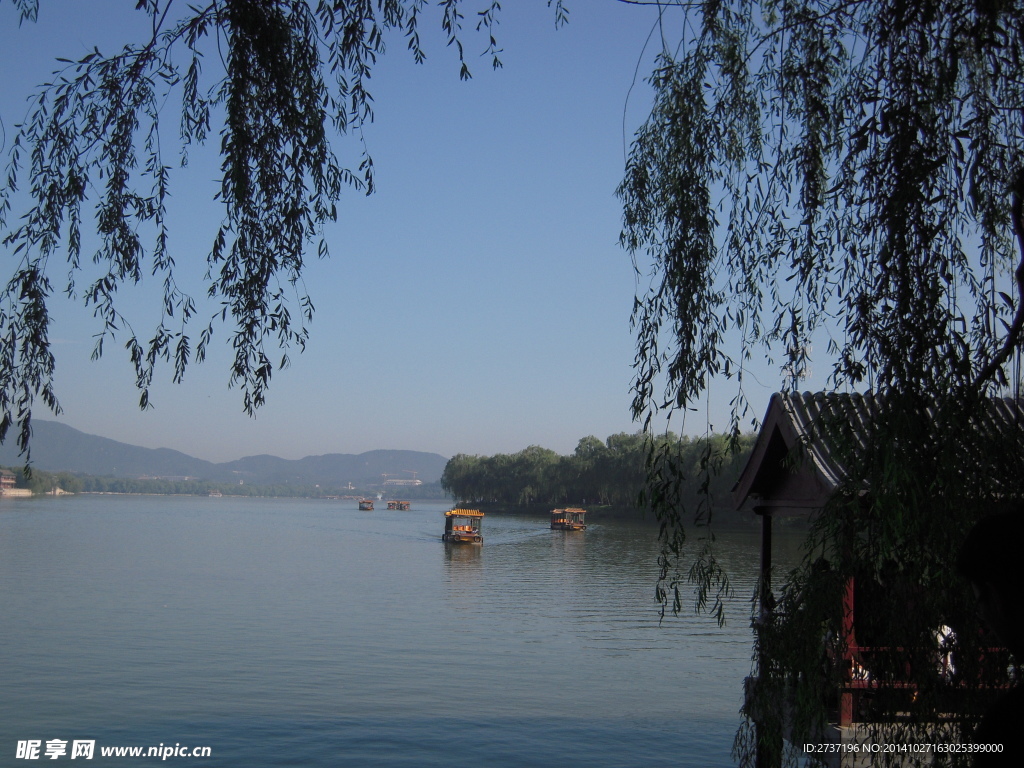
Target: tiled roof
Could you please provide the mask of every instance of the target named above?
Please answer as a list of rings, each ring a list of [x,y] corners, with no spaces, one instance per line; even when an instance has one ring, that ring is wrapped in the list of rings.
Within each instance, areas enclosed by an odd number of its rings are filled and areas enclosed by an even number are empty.
[[[830,441],[823,439],[823,425],[837,420],[850,424],[850,435],[857,443],[856,448],[864,447],[870,420],[875,410],[875,397],[870,394],[788,392],[773,394],[769,409],[770,414],[773,405],[788,418],[808,457],[831,485],[836,486],[844,479],[845,471]]]
[[[767,411],[750,457],[734,488],[735,506],[740,507],[750,498],[758,498],[786,506],[805,507],[815,506],[844,480],[846,471],[836,446],[826,433],[825,425],[838,422],[843,425],[843,433],[853,441],[852,449],[856,451],[866,448],[872,422],[879,410],[880,401],[872,394],[778,392],[772,395]],[[993,398],[976,428],[984,435],[1005,435],[1009,430],[1020,431],[1024,422],[1024,401],[1007,398]],[[783,462],[792,457],[797,449],[802,450],[802,484],[791,480],[797,473],[792,467],[783,469]],[[784,486],[791,499],[773,498],[772,490]],[[933,408],[927,408],[928,414],[934,416]],[[781,478],[787,472],[791,477]]]

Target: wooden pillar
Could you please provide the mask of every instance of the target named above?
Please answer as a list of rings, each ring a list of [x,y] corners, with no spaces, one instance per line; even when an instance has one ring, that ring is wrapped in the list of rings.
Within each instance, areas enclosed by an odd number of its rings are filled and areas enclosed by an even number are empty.
[[[771,614],[774,609],[774,601],[771,590],[772,544],[772,525],[773,521],[770,508],[755,507],[754,511],[761,516],[761,560],[758,592],[759,604],[759,620],[763,624],[771,620]],[[756,768],[776,768],[781,765],[783,747],[781,734],[773,734],[759,721],[755,721],[756,754],[755,759]],[[763,643],[759,643],[758,675],[765,667],[764,655],[765,651]]]
[[[855,592],[855,579],[852,577],[847,580],[843,596],[841,630],[841,646],[843,650],[843,680],[846,685],[840,694],[839,721],[839,726],[849,726],[853,721],[855,705],[855,698],[851,684],[853,680],[853,670],[856,649],[854,600]]]
[[[772,527],[773,519],[770,511],[760,508],[755,509],[761,517],[761,554],[759,598],[760,604],[760,612],[763,617],[774,609],[771,590],[772,544]]]

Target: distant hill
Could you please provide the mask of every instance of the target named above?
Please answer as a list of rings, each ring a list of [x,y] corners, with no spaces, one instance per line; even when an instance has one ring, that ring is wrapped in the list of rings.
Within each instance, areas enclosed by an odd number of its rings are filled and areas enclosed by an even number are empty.
[[[399,479],[417,478],[427,483],[438,481],[448,460],[436,453],[398,450],[378,450],[357,454],[330,454],[289,460],[267,455],[252,456],[225,463],[208,462],[171,449],[152,449],[135,446],[82,432],[57,422],[33,420],[32,466],[45,471],[61,471],[100,476],[131,477],[193,477],[213,481],[243,481],[250,484],[353,484],[379,483],[383,474]],[[18,456],[16,443],[12,436],[0,449],[0,465],[19,466],[24,460]]]

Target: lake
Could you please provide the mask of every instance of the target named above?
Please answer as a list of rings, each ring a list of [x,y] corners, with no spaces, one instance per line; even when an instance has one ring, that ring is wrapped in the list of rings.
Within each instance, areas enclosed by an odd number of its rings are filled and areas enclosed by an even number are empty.
[[[159,747],[169,763],[220,766],[517,767],[732,766],[731,749],[751,654],[749,606],[758,560],[757,529],[718,533],[722,556],[738,587],[726,627],[690,613],[660,621],[654,594],[658,544],[654,527],[618,522],[593,523],[586,532],[551,531],[545,518],[494,514],[483,518],[483,547],[442,544],[444,503],[414,502],[411,511],[358,512],[354,501],[82,495],[70,498],[0,500],[0,765],[34,764],[16,758],[20,742],[38,741],[41,761],[51,740],[68,742],[58,761],[71,761],[75,740],[95,742],[91,766],[128,765],[147,758],[103,757],[101,747]],[[777,562],[796,558],[798,533],[776,536]],[[183,748],[209,747],[209,757],[173,756]]]

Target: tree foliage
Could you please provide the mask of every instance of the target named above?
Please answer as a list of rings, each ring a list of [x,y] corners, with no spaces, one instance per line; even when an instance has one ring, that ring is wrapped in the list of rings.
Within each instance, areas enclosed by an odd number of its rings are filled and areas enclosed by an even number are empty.
[[[540,503],[552,506],[594,504],[636,510],[647,478],[645,468],[650,437],[639,431],[633,434],[620,433],[609,436],[604,442],[593,436],[582,438],[572,454],[564,456],[538,446],[531,446],[514,454],[498,454],[491,456],[457,455],[448,461],[441,479],[441,486],[455,498],[517,506]],[[729,470],[717,477],[709,488],[700,488],[697,472],[689,472],[690,482],[682,481],[682,494],[695,505],[701,500],[721,506],[728,506],[731,486],[748,454],[751,438],[746,435],[743,440],[744,450],[731,459]],[[656,438],[657,445],[677,456],[679,463],[695,468],[709,451],[708,441],[676,436],[670,433]],[[723,456],[726,441],[722,435],[711,439],[710,452]]]
[[[76,493],[82,490],[82,481],[80,477],[70,472],[55,472],[33,471],[30,475],[25,473],[23,468],[8,468],[16,477],[16,487],[30,489],[33,494],[42,494],[53,493],[57,489],[64,492]]]
[[[301,281],[308,254],[328,255],[323,226],[337,219],[337,204],[345,187],[368,194],[374,190],[373,164],[361,137],[374,115],[369,83],[374,66],[391,42],[402,42],[417,64],[427,59],[419,33],[424,19],[439,24],[448,46],[457,53],[460,78],[471,77],[464,41],[467,26],[485,40],[483,53],[496,68],[501,66],[495,33],[500,16],[500,2],[398,0],[224,0],[175,5],[171,0],[137,0],[134,11],[148,20],[149,33],[112,54],[95,49],[77,61],[61,59],[52,80],[37,89],[24,120],[15,126],[0,201],[0,233],[16,264],[0,295],[0,439],[17,423],[21,450],[28,451],[32,410],[37,398],[59,413],[53,382],[55,359],[49,339],[49,303],[60,256],[68,263],[65,292],[91,307],[100,324],[93,357],[120,334],[129,355],[144,409],[157,366],[168,364],[179,382],[190,364],[204,359],[218,322],[230,323],[234,354],[228,385],[239,387],[247,414],[262,406],[273,371],[288,364],[288,351],[304,348],[314,307]],[[169,247],[168,214],[175,169],[188,163],[190,149],[218,139],[221,159],[220,189],[216,198],[224,213],[205,258],[207,293],[220,307],[212,317],[197,317],[198,303],[177,280],[179,256]],[[148,277],[162,283],[161,315],[152,334],[136,332],[119,308],[118,293]],[[39,0],[13,0],[23,22],[36,20]],[[357,148],[351,157],[336,155],[334,138],[352,136]],[[547,0],[559,25],[568,19],[562,0]],[[25,192],[30,203],[23,213],[11,209]]]
[[[638,339],[633,414],[644,423],[691,406],[722,376],[734,381],[731,434],[751,417],[745,387],[752,363],[763,355],[779,369],[784,389],[799,385],[813,340],[826,338],[830,390],[869,390],[879,397],[866,445],[858,448],[841,422],[821,427],[846,460],[848,484],[818,519],[804,568],[789,576],[785,610],[758,642],[774,637],[758,672],[769,684],[760,711],[780,713],[779,695],[795,697],[804,734],[829,715],[817,685],[835,690],[840,669],[823,670],[819,637],[837,627],[836,592],[820,585],[853,575],[909,596],[892,615],[890,642],[908,649],[935,648],[934,628],[963,617],[967,591],[948,566],[968,525],[1005,499],[1021,495],[1021,430],[986,429],[993,396],[1020,397],[1024,280],[1024,5],[1014,0],[981,3],[974,0],[724,0],[659,3],[662,49],[650,80],[655,96],[650,116],[635,136],[619,193],[624,205],[623,245],[633,254],[638,274],[651,278],[638,294],[633,318]],[[667,528],[663,578],[676,585],[685,511],[671,483],[680,469],[670,454],[654,452],[649,461],[651,501]],[[932,669],[917,663],[913,682],[923,694],[907,707],[909,728],[920,738],[941,711]],[[701,588],[713,588],[717,575],[712,554],[694,574]],[[974,644],[978,627],[966,618],[957,642]],[[812,564],[822,556],[830,562],[829,576],[812,576]],[[978,711],[964,704],[963,724]]]

